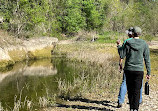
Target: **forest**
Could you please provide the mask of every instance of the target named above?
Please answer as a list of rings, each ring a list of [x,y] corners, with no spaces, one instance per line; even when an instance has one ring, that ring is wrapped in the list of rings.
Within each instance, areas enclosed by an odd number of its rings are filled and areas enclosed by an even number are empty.
[[[58,37],[62,35],[70,36],[74,36],[80,32],[84,31],[89,32],[94,31],[98,34],[103,34],[101,33],[110,31],[115,32],[124,32],[128,28],[132,26],[137,26],[141,27],[143,31],[143,35],[157,36],[158,32],[158,0],[0,0],[0,28],[7,31],[16,37],[21,38],[26,38],[44,36],[49,36]]]

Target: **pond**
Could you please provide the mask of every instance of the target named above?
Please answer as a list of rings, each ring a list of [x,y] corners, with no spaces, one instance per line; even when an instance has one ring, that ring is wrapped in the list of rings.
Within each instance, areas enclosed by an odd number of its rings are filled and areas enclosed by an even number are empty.
[[[73,82],[74,78],[77,77],[83,73],[89,75],[87,74],[92,73],[95,75],[98,71],[98,70],[97,66],[91,65],[88,63],[79,62],[75,61],[71,61],[64,57],[54,57],[50,59],[35,60],[20,62],[15,64],[13,67],[9,67],[7,71],[0,72],[0,103],[1,101],[0,108],[11,110],[16,109],[28,110],[25,104],[30,102],[30,104],[34,104],[33,105],[32,109],[39,109],[41,104],[38,102],[44,97],[48,97],[52,98],[52,96],[57,95],[59,94],[59,90],[58,85],[59,87],[59,81],[62,81]],[[56,99],[56,101],[60,102],[60,99]]]

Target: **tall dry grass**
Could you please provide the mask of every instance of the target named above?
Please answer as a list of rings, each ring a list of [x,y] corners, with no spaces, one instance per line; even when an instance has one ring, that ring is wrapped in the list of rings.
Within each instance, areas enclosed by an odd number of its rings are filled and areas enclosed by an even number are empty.
[[[22,102],[22,94],[23,90],[22,88],[20,92],[19,99],[17,95],[15,95],[14,100],[14,109],[13,107],[12,111],[20,111],[26,109],[30,111],[31,111],[33,107],[33,103],[31,99],[30,101],[27,96],[26,96],[24,100]]]
[[[58,45],[56,51],[59,54],[65,53],[67,57],[71,60],[84,62],[88,67],[91,71],[88,72],[84,71],[84,67],[82,73],[83,74],[78,74],[78,76],[73,78],[73,82],[67,82],[67,80],[58,80],[58,87],[60,91],[60,95],[64,96],[65,98],[74,97],[95,97],[96,95],[105,96],[110,96],[109,94],[117,92],[120,84],[120,79],[122,75],[118,73],[118,60],[117,51],[116,47],[112,44],[107,44],[87,43],[78,43],[76,44],[70,44]],[[116,97],[115,95],[114,98]]]
[[[39,110],[41,107],[41,109],[46,108],[51,106],[51,107],[56,105],[56,94],[50,94],[47,92],[46,91],[46,96],[41,96],[33,99],[36,99],[37,101],[30,99],[27,96],[23,97],[24,96],[23,94],[24,86],[22,90],[21,90],[19,95],[15,95],[14,98],[14,104],[13,108],[9,106],[5,109],[4,108],[1,103],[0,101],[0,111],[30,111]],[[22,99],[23,98],[25,99]]]
[[[3,107],[0,101],[0,111],[4,111]]]

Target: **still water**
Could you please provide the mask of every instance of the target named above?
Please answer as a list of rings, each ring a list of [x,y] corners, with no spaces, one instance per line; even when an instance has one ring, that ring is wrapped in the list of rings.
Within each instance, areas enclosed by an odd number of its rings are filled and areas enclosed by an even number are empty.
[[[14,102],[17,102],[17,100],[23,101],[28,100],[32,101],[34,103],[34,107],[33,109],[37,108],[38,110],[39,106],[39,97],[43,97],[48,95],[49,94],[58,94],[58,80],[64,80],[73,81],[73,78],[78,75],[82,73],[84,68],[84,71],[91,71],[90,67],[85,64],[86,63],[70,61],[68,59],[59,57],[55,57],[51,59],[36,60],[32,61],[28,61],[17,63],[12,67],[9,67],[7,71],[0,72],[0,100],[1,106],[5,109],[12,110],[15,106]]]

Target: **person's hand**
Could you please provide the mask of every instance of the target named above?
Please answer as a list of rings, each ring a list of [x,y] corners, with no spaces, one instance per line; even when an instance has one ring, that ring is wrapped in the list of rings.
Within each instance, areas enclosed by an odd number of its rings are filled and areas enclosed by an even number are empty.
[[[120,45],[122,43],[120,42],[122,41],[118,40],[116,41],[117,45]]]
[[[146,75],[146,79],[150,80],[148,79],[150,79],[150,75]]]
[[[119,64],[119,71],[121,74],[122,70],[122,64]]]

